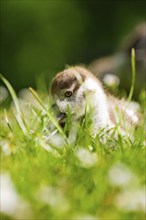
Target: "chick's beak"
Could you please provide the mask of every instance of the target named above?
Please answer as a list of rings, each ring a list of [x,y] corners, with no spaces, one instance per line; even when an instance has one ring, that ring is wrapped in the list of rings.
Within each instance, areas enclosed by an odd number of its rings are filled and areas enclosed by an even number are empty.
[[[67,116],[66,113],[60,112],[58,106],[57,107],[56,103],[52,105],[52,109],[56,112],[56,118],[59,124],[62,128],[64,128],[66,121]]]
[[[66,113],[64,113],[60,112],[57,116],[57,118],[58,122],[59,122],[66,118],[67,117]]]
[[[67,116],[66,113],[62,113],[60,112],[57,116],[58,123],[59,123],[61,127],[64,127],[66,120]]]

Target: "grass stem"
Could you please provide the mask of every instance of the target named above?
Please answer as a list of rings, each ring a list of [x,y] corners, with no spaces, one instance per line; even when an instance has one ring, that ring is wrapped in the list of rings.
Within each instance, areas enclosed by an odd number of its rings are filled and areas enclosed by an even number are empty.
[[[131,101],[134,91],[135,81],[136,70],[135,55],[135,50],[136,49],[132,48],[131,53],[131,62],[132,74],[132,78],[130,92],[128,97],[128,101]]]

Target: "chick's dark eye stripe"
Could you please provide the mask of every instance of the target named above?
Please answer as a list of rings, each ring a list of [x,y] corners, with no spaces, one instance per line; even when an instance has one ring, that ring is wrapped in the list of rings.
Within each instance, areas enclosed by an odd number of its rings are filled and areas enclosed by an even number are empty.
[[[73,90],[73,93],[77,91],[80,86],[79,82],[77,82]]]

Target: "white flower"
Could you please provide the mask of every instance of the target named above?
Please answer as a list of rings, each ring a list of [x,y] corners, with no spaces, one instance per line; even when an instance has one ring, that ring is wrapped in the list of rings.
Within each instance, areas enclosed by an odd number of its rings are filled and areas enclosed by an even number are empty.
[[[117,75],[110,74],[106,74],[103,79],[104,82],[107,86],[111,87],[116,85],[117,87],[119,85],[120,81],[119,77],[115,76]]]
[[[140,189],[130,190],[131,189],[125,190],[118,195],[115,200],[115,204],[118,208],[128,212],[129,211],[141,211],[145,212],[146,202],[145,198],[146,198],[145,192],[144,188],[138,188]]]
[[[56,147],[57,148],[62,148],[65,144],[65,142],[64,137],[57,131],[56,133],[56,130],[53,132],[52,133],[49,137],[48,135],[48,139],[46,138],[47,139],[47,143],[51,145]]]
[[[133,184],[137,184],[137,179],[136,177],[131,171],[128,167],[121,163],[117,163],[113,165],[110,169],[108,173],[108,181],[109,181],[111,185],[115,186],[124,187],[132,183]]]
[[[17,219],[21,219],[24,215],[25,214],[25,219],[29,218],[31,214],[30,212],[29,205],[23,200],[22,199],[18,194],[15,189],[10,177],[8,174],[1,174],[0,177],[1,186],[0,187],[0,193],[1,197],[0,202],[0,210],[1,212],[6,214],[6,215],[15,217]]]
[[[146,147],[146,141],[143,141],[143,147]]]
[[[3,153],[6,155],[10,155],[12,150],[12,147],[10,141],[4,139],[4,140],[1,141],[1,145]]]
[[[97,155],[96,153],[91,152],[88,150],[83,148],[79,148],[76,153],[76,155],[80,162],[81,166],[86,167],[84,168],[89,168],[95,166],[98,160]]]
[[[7,90],[4,86],[0,86],[0,103],[1,103],[7,98],[9,94]]]
[[[67,211],[69,207],[69,205],[63,192],[59,188],[50,186],[42,186],[38,192],[37,195],[37,200],[41,202],[45,203],[49,205],[53,208],[59,210],[61,212]]]
[[[19,197],[15,190],[10,178],[7,174],[1,174],[0,178],[1,180],[1,185],[0,189],[1,193],[0,194],[1,194],[1,198],[0,202],[1,212],[3,212],[9,214],[13,214],[16,210],[19,203]]]

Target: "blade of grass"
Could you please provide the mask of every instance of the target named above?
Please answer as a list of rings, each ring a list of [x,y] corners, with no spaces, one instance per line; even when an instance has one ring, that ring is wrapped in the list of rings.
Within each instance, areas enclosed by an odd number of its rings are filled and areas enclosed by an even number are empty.
[[[12,97],[14,104],[16,108],[16,110],[18,114],[17,119],[18,119],[18,123],[19,123],[21,130],[22,128],[23,133],[27,133],[27,129],[25,124],[23,115],[20,108],[18,99],[16,94],[13,88],[6,78],[1,74],[0,73],[0,77],[1,79],[7,87]]]
[[[46,107],[38,95],[33,89],[33,88],[30,87],[29,89],[32,94],[34,97],[38,102],[42,108],[46,113],[49,117],[52,122],[58,130],[60,133],[64,138],[67,144],[69,144],[69,142],[65,134],[62,129],[59,125],[57,121],[47,109]]]
[[[8,118],[6,109],[4,109],[4,112],[6,123],[11,132],[13,133],[13,131],[10,125]]]
[[[133,95],[135,83],[135,77],[136,71],[135,56],[135,50],[136,49],[132,48],[131,53],[131,62],[132,74],[132,78],[130,91],[128,99],[128,101],[131,101]]]

